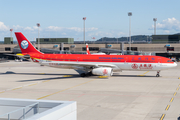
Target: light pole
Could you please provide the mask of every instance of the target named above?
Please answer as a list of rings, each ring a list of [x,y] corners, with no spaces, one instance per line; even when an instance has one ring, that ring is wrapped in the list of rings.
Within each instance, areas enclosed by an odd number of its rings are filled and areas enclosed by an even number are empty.
[[[130,12],[128,13],[129,19],[129,49],[131,52],[131,20],[132,12]]]
[[[95,43],[95,37],[92,37],[93,41],[94,39],[94,45]]]
[[[154,24],[154,35],[156,35],[156,24],[157,18],[153,18]]]
[[[84,45],[85,43],[85,23],[86,17],[83,17],[84,23]]]
[[[10,29],[11,35],[11,39],[12,37],[12,33],[13,29]]]
[[[40,46],[39,35],[39,31],[40,23],[37,23],[38,31],[38,49],[40,52]]]

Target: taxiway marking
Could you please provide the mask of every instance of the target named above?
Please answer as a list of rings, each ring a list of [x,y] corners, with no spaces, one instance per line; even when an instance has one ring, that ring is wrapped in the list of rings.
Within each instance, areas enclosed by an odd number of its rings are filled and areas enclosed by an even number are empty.
[[[165,114],[162,114],[161,118],[159,119],[162,120],[163,120],[165,116]],[[168,106],[165,108],[166,111],[169,110],[170,105],[166,105]],[[171,102],[169,103],[173,102],[174,98],[172,97],[169,102]],[[177,89],[176,89],[178,92],[180,85],[180,84],[179,84]],[[174,92],[173,96],[176,96],[177,92]]]
[[[172,102],[174,98],[171,98],[170,102]]]
[[[143,74],[143,75],[148,73],[150,71],[148,71]]]
[[[167,106],[165,110],[167,111],[169,109],[170,105],[167,105]]]
[[[6,92],[7,91],[11,91],[21,89],[28,86],[33,86],[38,84],[41,83],[49,82],[51,80],[44,80],[46,81],[41,81],[34,83],[29,84],[20,86],[13,88],[0,91],[0,94]]]
[[[37,73],[40,74],[46,74],[44,73]]]
[[[36,83],[28,85],[29,86],[37,85],[39,83]]]
[[[72,77],[74,75],[65,75],[62,77]]]
[[[45,82],[49,82],[51,80],[45,80],[47,81],[43,81],[43,84]]]
[[[141,75],[136,75],[139,76],[145,76],[145,74],[146,74],[150,71],[148,71],[146,72]]]
[[[23,86],[20,86],[22,87],[18,87],[11,90],[15,90],[23,88]]]
[[[50,96],[58,93],[63,92],[67,90],[69,90],[76,87],[89,83],[98,79],[93,79],[95,80],[91,80],[77,85],[73,86],[69,88],[67,88],[63,90],[58,91],[47,95],[43,96],[39,98],[36,99],[39,100]]]
[[[179,86],[178,88],[175,90],[179,90]]]
[[[165,114],[162,114],[161,118],[159,119],[162,120],[163,120],[165,116]]]
[[[108,76],[98,76],[98,78],[108,78]]]

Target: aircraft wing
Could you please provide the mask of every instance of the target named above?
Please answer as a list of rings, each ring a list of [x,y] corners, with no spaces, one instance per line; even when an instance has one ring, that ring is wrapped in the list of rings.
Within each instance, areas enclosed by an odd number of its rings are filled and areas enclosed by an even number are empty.
[[[4,54],[10,56],[15,56],[20,57],[20,58],[24,56],[23,54]]]
[[[26,55],[21,54],[17,54],[15,55],[21,58],[23,58],[29,60],[30,59],[30,55],[26,54]]]
[[[71,63],[67,65],[77,66],[86,67],[95,67],[96,68],[101,67],[105,67],[116,68],[117,66],[110,64],[99,64],[85,63]],[[60,63],[63,64],[67,64],[65,63]]]
[[[80,63],[76,62],[57,62],[59,66],[60,65],[64,65],[74,67],[79,67],[90,68],[88,69],[93,68],[105,67],[109,67],[113,69],[119,68],[115,65],[111,64],[99,64],[93,63],[95,64],[91,63],[87,63],[79,62]],[[46,62],[39,62],[42,64],[46,64]]]
[[[4,55],[14,56],[25,59],[29,61],[30,59],[30,55],[26,54],[24,55],[20,53],[18,54],[6,54]]]
[[[16,54],[4,54],[7,55],[12,56],[16,56],[20,58],[24,58],[24,56],[27,57],[27,56],[30,57],[29,55],[24,55],[20,53]]]

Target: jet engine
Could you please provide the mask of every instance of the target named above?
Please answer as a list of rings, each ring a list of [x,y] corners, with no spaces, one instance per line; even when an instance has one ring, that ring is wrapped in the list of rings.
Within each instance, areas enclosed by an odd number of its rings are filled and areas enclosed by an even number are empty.
[[[30,59],[30,55],[26,54],[28,55],[24,55],[23,58],[26,59]]]
[[[107,76],[112,76],[113,73],[112,68],[109,68],[102,67],[98,68],[94,68],[92,71],[92,74],[96,75]]]

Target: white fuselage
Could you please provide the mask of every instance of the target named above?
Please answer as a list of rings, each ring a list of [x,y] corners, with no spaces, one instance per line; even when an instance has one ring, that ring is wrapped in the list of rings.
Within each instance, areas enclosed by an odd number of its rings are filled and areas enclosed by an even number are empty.
[[[142,63],[120,62],[121,63],[116,62],[108,63],[110,62],[106,63],[107,62],[103,63],[104,64],[111,64],[117,66],[116,68],[113,68],[113,71],[132,70],[130,71],[156,71],[163,70],[175,67],[178,65],[175,63],[171,64],[173,63]],[[39,60],[39,63],[43,65],[52,67],[68,69],[74,69],[82,67],[79,65],[86,64],[96,64],[94,65],[103,64],[100,62],[75,62],[59,61],[51,61],[43,60]],[[72,64],[74,65],[71,65]]]

